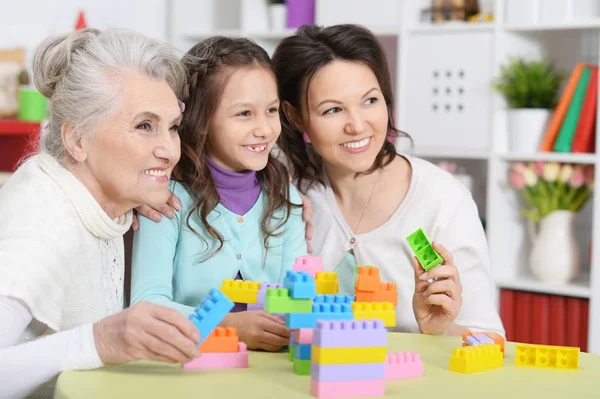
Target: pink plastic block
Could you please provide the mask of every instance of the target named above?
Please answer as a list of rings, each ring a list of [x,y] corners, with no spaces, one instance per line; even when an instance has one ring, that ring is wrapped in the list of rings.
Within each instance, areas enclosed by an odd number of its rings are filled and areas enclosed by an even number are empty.
[[[297,331],[297,342],[301,344],[312,344],[313,340],[313,329],[306,328],[302,328]]]
[[[395,353],[391,353],[387,355],[386,363],[385,378],[387,380],[396,380],[400,379],[421,377],[423,374],[423,363],[420,358],[420,354],[411,352],[399,352]]]
[[[207,369],[230,368],[248,368],[248,358],[247,345],[242,342],[238,342],[238,352],[230,353],[203,353],[200,357],[182,365],[183,368],[188,369]]]
[[[368,396],[383,396],[385,393],[385,380],[342,381],[319,381],[311,380],[311,395],[320,398],[344,398]]]
[[[317,256],[302,256],[296,258],[295,263],[292,267],[293,271],[304,272],[308,273],[314,277],[316,277],[317,272],[321,272],[324,271],[323,263],[322,262],[321,257]]]
[[[387,346],[387,338],[388,334],[383,322],[379,320],[318,320],[313,339],[313,345],[321,347],[357,347],[380,346]]]

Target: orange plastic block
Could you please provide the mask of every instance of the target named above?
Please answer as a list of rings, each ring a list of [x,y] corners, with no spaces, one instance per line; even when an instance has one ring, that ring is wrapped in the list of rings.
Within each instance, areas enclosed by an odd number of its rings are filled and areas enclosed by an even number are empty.
[[[370,292],[375,292],[379,289],[380,281],[379,269],[375,267],[371,267],[359,266],[356,281],[355,288],[357,291]]]
[[[493,332],[477,332],[475,333],[469,332],[467,333],[463,333],[462,336],[462,347],[466,347],[467,345],[466,341],[468,337],[476,335],[484,335],[493,340],[495,344],[499,345],[501,349],[501,351],[504,355],[505,340],[500,334]]]
[[[238,346],[239,340],[236,329],[232,327],[217,327],[199,347],[201,353],[227,353],[238,352]]]
[[[355,290],[355,302],[378,302],[377,297],[377,292],[371,292],[361,291]]]
[[[397,284],[389,282],[387,283],[381,283],[377,292],[376,293],[376,302],[389,302],[396,306],[398,305],[398,299]]]

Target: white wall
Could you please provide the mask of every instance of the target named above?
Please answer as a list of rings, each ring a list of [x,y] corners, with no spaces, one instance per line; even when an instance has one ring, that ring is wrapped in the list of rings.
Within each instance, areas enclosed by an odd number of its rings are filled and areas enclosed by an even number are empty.
[[[79,10],[85,11],[88,26],[97,28],[116,27],[134,30],[162,40],[167,40],[167,14],[169,0],[17,0],[0,0],[0,48],[27,47],[28,63],[30,63],[33,51],[39,42],[49,35],[73,31]]]

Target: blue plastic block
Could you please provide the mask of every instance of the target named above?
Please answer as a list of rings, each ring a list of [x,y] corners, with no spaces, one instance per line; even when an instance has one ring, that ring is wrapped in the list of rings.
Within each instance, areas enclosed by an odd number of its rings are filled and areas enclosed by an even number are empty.
[[[311,360],[311,356],[312,346],[311,344],[298,344],[294,349],[294,358],[301,360]]]
[[[316,294],[316,285],[313,276],[305,272],[287,271],[284,280],[284,288],[288,289],[290,298],[297,299],[313,299]]]
[[[217,289],[212,288],[209,293],[196,308],[194,313],[190,314],[189,318],[199,330],[201,339],[198,345],[202,344],[205,340],[219,324],[234,306],[234,303]]]
[[[313,303],[345,303],[349,304],[355,301],[355,297],[352,295],[341,295],[323,294],[319,294],[313,299]]]
[[[317,324],[317,320],[352,320],[354,315],[350,304],[328,303],[313,303],[312,313],[290,313],[285,315],[285,323],[287,327],[292,329],[303,328],[315,328]]]

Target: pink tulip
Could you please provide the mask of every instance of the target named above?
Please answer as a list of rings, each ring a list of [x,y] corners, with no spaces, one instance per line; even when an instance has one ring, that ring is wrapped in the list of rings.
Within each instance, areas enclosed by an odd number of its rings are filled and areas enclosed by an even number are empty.
[[[511,168],[515,171],[522,174],[523,172],[527,167],[524,163],[520,162],[515,162],[517,163],[513,163]]]
[[[582,186],[583,185],[585,181],[585,177],[584,170],[580,165],[577,165],[574,169],[569,182],[569,185],[574,188],[578,188]]]
[[[544,165],[543,162],[539,161],[536,161],[535,164],[535,172],[538,177],[541,177],[543,174]]]
[[[525,185],[525,181],[522,174],[521,174],[514,170],[513,170],[509,172],[509,176],[508,176],[511,183],[515,188],[519,190],[523,188]]]

